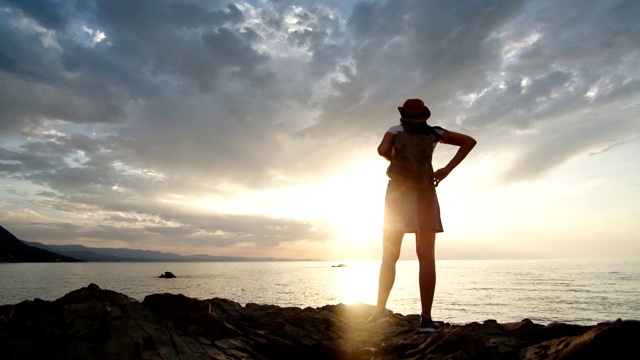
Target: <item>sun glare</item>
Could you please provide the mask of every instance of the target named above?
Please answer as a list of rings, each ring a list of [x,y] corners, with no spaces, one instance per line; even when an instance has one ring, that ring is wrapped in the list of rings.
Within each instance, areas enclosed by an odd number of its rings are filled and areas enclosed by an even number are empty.
[[[225,214],[243,214],[262,215],[274,218],[298,219],[304,221],[316,221],[328,224],[335,236],[332,240],[338,242],[340,253],[351,253],[364,245],[380,239],[384,208],[384,196],[387,179],[384,174],[384,165],[376,158],[364,158],[350,163],[351,167],[338,169],[332,174],[291,187],[271,189],[252,192],[241,189],[229,190],[227,196],[198,199],[188,203],[209,212],[218,212],[220,208],[225,210]]]
[[[373,238],[380,237],[382,227],[385,185],[387,181],[383,173],[381,176],[379,164],[362,164],[361,167],[335,175],[326,180],[310,204],[316,208],[317,216],[329,222],[341,241],[354,245],[369,241]]]
[[[380,263],[376,261],[349,261],[344,268],[336,269],[336,276],[334,280],[340,291],[341,297],[338,301],[345,304],[366,303],[370,304],[375,303],[377,293],[378,279],[378,274]]]

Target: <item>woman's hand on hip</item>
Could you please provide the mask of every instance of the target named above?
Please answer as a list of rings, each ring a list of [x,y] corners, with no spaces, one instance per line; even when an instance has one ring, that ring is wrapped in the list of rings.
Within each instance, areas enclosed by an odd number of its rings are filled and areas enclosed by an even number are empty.
[[[440,181],[441,181],[448,176],[451,170],[450,170],[446,168],[441,168],[434,172],[434,185],[437,187]]]

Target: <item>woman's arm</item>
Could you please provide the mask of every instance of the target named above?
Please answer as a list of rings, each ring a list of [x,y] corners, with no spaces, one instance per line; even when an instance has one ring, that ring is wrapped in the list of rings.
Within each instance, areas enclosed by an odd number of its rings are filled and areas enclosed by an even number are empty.
[[[440,181],[441,181],[448,176],[448,175],[468,154],[472,150],[476,144],[476,140],[469,136],[462,134],[449,131],[445,131],[442,135],[441,142],[452,145],[459,146],[459,148],[455,155],[445,167],[434,172],[434,180],[436,187]]]
[[[378,154],[383,157],[390,161],[391,161],[393,151],[395,136],[394,134],[390,132],[386,132],[379,146],[378,147]]]

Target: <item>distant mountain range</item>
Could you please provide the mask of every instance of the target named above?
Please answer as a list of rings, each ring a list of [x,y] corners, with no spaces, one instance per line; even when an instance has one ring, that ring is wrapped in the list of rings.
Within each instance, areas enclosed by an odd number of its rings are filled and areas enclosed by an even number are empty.
[[[269,257],[259,258],[224,256],[194,255],[184,256],[173,253],[145,250],[138,250],[119,248],[93,248],[80,245],[45,245],[41,243],[24,241],[19,239],[0,225],[0,262],[76,262],[80,261],[97,262],[229,262],[258,261],[294,261],[290,259],[273,258]]]

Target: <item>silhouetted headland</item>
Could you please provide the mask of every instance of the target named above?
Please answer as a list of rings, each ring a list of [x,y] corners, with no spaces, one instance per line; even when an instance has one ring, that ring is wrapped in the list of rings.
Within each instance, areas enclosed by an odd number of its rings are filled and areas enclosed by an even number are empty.
[[[0,262],[16,263],[21,262],[81,262],[85,260],[60,254],[44,249],[28,245],[16,237],[2,226],[0,226]]]
[[[636,352],[640,329],[640,321],[628,320],[587,326],[556,323],[542,325],[526,320],[510,323],[499,323],[493,320],[462,325],[442,324],[442,330],[435,333],[417,333],[419,315],[392,314],[392,321],[371,326],[366,320],[373,310],[373,306],[361,304],[351,305],[328,305],[318,308],[279,307],[274,305],[242,304],[223,299],[198,300],[181,295],[167,294],[149,295],[141,302],[122,294],[91,284],[87,287],[76,290],[55,301],[34,300],[0,307],[0,359],[9,359],[290,359],[593,359],[619,359]]]

